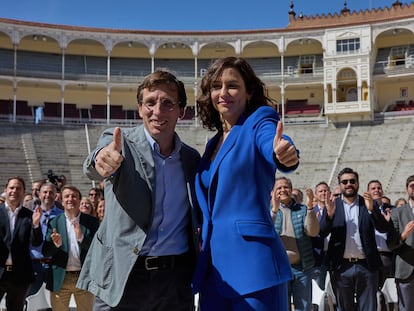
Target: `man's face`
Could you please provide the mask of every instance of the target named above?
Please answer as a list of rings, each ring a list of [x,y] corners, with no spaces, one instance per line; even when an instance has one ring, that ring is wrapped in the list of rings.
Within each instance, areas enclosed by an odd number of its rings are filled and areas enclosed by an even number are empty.
[[[351,173],[344,173],[340,178],[339,184],[340,186],[341,191],[344,197],[346,197],[351,198],[356,196],[358,192],[359,188],[359,185],[355,175]]]
[[[53,207],[54,203],[55,203],[56,193],[55,189],[51,186],[43,186],[41,189],[39,194],[41,202],[43,207],[48,209],[49,208]]]
[[[6,194],[6,200],[7,204],[11,207],[16,208],[22,203],[24,196],[24,190],[23,185],[19,180],[15,179],[11,179],[8,183],[5,190]]]
[[[328,186],[324,184],[319,184],[316,189],[316,193],[315,193],[317,198],[319,202],[325,202],[328,198],[329,200],[330,194],[329,188]]]
[[[34,182],[32,185],[32,194],[33,198],[39,198],[39,194],[42,183],[40,182]]]
[[[292,198],[292,189],[288,181],[284,180],[285,179],[281,179],[276,181],[274,188],[274,190],[272,195],[275,195],[283,204],[288,205],[290,202]]]
[[[409,198],[413,201],[414,201],[414,181],[413,181],[409,183],[407,187],[407,193]]]
[[[66,211],[70,211],[75,214],[77,214],[80,210],[80,200],[79,193],[70,189],[63,189],[65,190],[61,193],[62,199],[62,204],[65,210]]]
[[[373,182],[369,184],[368,188],[368,192],[371,193],[373,199],[375,200],[379,200],[382,198],[383,194],[383,190],[381,184],[377,182]]]
[[[159,84],[150,89],[147,88],[142,90],[142,104],[138,105],[139,116],[143,119],[143,123],[146,129],[156,142],[160,144],[164,141],[170,142],[174,134],[177,121],[182,114],[183,116],[183,108],[180,107],[178,101],[178,90],[176,85],[172,84]]]

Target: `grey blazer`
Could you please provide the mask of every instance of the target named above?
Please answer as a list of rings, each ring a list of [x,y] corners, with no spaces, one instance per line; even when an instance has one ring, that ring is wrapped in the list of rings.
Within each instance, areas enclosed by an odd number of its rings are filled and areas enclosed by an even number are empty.
[[[395,250],[395,278],[403,280],[409,278],[414,271],[414,235],[412,232],[403,243],[400,239],[400,235],[403,231],[408,222],[414,220],[413,212],[411,207],[408,203],[403,206],[392,210],[391,218],[394,226],[394,230],[387,235],[387,243],[390,249]]]
[[[77,287],[89,291],[100,298],[107,304],[112,307],[117,305],[122,297],[129,275],[137,259],[144,242],[152,220],[155,198],[154,192],[155,184],[155,167],[150,146],[145,136],[143,125],[134,128],[122,129],[122,153],[124,160],[115,174],[105,180],[105,217],[94,237],[82,268]],[[180,152],[182,164],[186,181],[191,211],[188,211],[191,225],[189,237],[193,240],[188,242],[194,255],[194,263],[196,257],[197,233],[198,223],[194,204],[195,202],[194,179],[200,156],[195,149],[183,144]],[[102,179],[94,167],[94,154],[113,141],[113,129],[108,129],[101,135],[96,148],[87,158],[84,163],[84,173],[91,179],[98,180]]]

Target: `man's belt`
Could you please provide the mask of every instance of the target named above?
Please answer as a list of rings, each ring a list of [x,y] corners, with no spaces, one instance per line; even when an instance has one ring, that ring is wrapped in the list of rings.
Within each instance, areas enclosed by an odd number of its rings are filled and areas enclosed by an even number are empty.
[[[170,270],[181,266],[190,265],[191,263],[190,255],[187,253],[179,255],[159,256],[139,256],[135,265],[135,268],[139,270],[151,271],[162,270]]]
[[[35,263],[46,264],[50,264],[52,263],[52,259],[50,258],[34,258],[31,260]]]

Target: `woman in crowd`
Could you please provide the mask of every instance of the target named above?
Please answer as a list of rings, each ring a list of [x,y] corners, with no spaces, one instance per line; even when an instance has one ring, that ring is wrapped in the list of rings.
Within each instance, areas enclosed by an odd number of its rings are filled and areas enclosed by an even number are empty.
[[[271,105],[271,101],[266,95],[265,85],[256,75],[245,59],[233,57],[227,57],[214,62],[208,70],[201,83],[202,94],[197,101],[198,114],[205,128],[219,131],[208,143],[196,177],[196,187],[198,200],[203,214],[202,238],[202,249],[199,258],[193,285],[195,290],[200,292],[200,310],[288,310],[287,283],[291,278],[290,265],[283,246],[274,228],[270,213],[269,203],[271,190],[274,182],[276,169],[289,172],[299,165],[298,153],[289,137],[282,135],[283,129],[277,113]]]
[[[93,209],[93,205],[91,201],[88,197],[82,197],[80,204],[80,211],[85,214],[92,215],[94,211]],[[95,216],[94,214],[93,216]]]

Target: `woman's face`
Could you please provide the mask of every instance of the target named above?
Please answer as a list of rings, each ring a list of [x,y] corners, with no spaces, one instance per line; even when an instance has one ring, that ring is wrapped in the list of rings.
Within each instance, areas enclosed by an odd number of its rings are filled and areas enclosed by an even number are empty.
[[[229,123],[231,126],[235,124],[243,112],[245,111],[247,102],[250,96],[247,92],[245,83],[241,75],[237,69],[233,68],[225,68],[219,78],[219,79],[213,82],[211,90],[211,99],[215,108],[220,114],[225,122]]]
[[[92,210],[92,204],[86,199],[82,199],[80,205],[80,211],[83,213],[87,214],[91,214]]]

